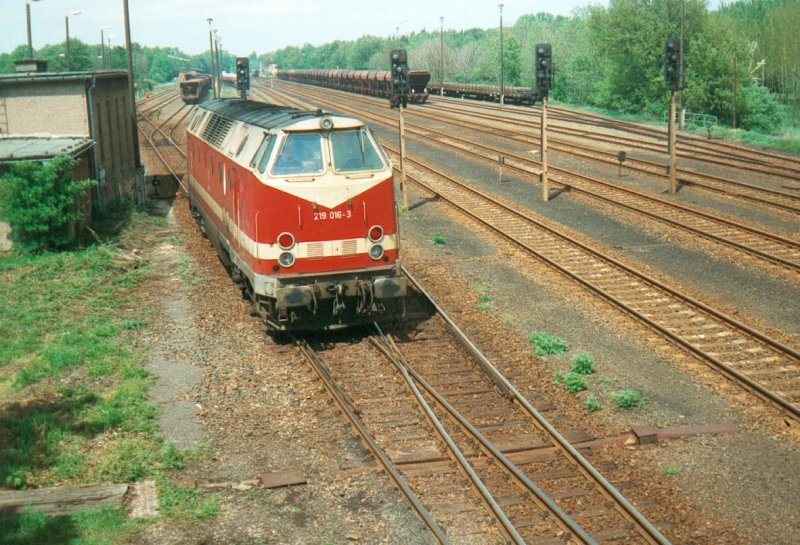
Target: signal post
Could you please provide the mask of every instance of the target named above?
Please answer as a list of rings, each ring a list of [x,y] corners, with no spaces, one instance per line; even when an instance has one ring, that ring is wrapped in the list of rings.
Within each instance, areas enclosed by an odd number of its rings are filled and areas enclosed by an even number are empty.
[[[682,44],[680,40],[673,37],[668,37],[665,46],[665,78],[670,90],[670,99],[668,129],[668,144],[669,162],[668,169],[670,177],[670,182],[669,193],[674,194],[677,192],[677,171],[676,134],[675,124],[676,104],[675,96],[676,91],[684,89],[684,75],[682,67]]]
[[[402,210],[408,210],[408,200],[406,179],[405,160],[404,115],[404,110],[407,106],[408,94],[408,68],[407,53],[405,49],[399,48],[390,50],[390,56],[392,95],[390,98],[390,107],[398,107],[399,111],[399,140],[401,181],[402,205]]]
[[[552,66],[552,44],[544,43],[542,44],[537,44],[535,48],[535,68],[536,86],[542,98],[542,102],[541,119],[540,123],[541,131],[540,139],[541,165],[542,198],[545,203],[549,201],[548,167],[547,144],[547,104],[549,91],[552,86],[553,75]]]

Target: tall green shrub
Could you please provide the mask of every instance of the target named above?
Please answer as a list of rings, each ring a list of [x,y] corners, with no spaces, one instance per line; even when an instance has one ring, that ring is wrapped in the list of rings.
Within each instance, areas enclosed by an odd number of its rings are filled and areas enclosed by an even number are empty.
[[[77,199],[97,182],[93,180],[75,180],[73,171],[76,161],[63,155],[44,163],[26,161],[14,164],[9,169],[0,179],[0,218],[11,224],[13,241],[24,249],[32,251],[42,251],[66,246],[69,242],[68,225],[71,221],[79,221],[83,216],[76,206]]]

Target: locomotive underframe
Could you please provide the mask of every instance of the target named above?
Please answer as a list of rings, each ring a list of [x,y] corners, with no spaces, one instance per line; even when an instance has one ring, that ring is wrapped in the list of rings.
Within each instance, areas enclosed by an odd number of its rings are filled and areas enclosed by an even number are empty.
[[[252,302],[254,312],[262,318],[269,328],[280,331],[318,329],[332,329],[369,322],[403,313],[407,285],[399,262],[388,266],[377,266],[366,269],[343,270],[330,273],[286,274],[267,275],[255,273],[250,267],[232,248],[228,241],[190,195],[189,204],[192,213],[204,235],[208,237],[233,280],[240,286],[243,296]]]

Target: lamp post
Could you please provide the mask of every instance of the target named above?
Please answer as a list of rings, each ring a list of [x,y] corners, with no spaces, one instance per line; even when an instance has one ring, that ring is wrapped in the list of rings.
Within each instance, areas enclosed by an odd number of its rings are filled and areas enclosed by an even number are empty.
[[[440,16],[440,96],[444,96],[444,73],[443,50],[443,24],[444,16]]]
[[[222,72],[223,74],[220,51],[221,40],[218,36],[217,29],[214,29],[214,37],[215,55],[217,74],[217,93],[218,97],[222,98],[223,91],[222,78]]]
[[[214,98],[217,98],[217,94],[215,80],[216,75],[214,55],[213,38],[213,31],[212,26],[213,18],[206,18],[209,26],[209,38],[210,60],[210,67],[212,82],[212,91]]]
[[[101,68],[106,70],[106,55],[105,44],[104,31],[111,28],[111,26],[102,26],[101,29]]]
[[[33,59],[32,37],[31,28],[30,2],[40,1],[38,0],[26,0],[25,4],[26,6],[27,33],[28,58]]]
[[[503,23],[502,12],[504,4],[498,4],[500,12],[500,104],[503,105],[504,103],[504,64],[503,41]]]
[[[71,71],[70,43],[69,32],[69,19],[70,15],[75,16],[79,15],[83,12],[79,11],[75,11],[65,16],[66,42],[66,49],[67,71]]]

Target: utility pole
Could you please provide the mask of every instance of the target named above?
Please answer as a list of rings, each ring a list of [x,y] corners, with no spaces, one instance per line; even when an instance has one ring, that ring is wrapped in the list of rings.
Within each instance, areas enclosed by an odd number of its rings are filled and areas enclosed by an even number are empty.
[[[33,60],[32,34],[31,27],[30,2],[40,1],[38,0],[26,0],[25,4],[26,6],[27,33],[28,58]]]
[[[106,56],[106,52],[104,32],[105,29],[110,29],[110,26],[105,26],[101,28],[101,50],[102,66],[102,70],[107,68]]]
[[[65,16],[66,43],[66,49],[67,71],[71,71],[70,41],[69,34],[69,16],[71,15],[76,16],[81,14],[81,11],[75,11]]]
[[[503,105],[504,103],[504,63],[503,40],[503,21],[502,12],[504,4],[500,3],[499,5],[500,15],[500,104]]]
[[[139,144],[135,96],[132,51],[130,28],[130,20],[129,15],[128,0],[123,0],[124,15],[125,35],[127,55],[127,63],[129,91],[129,95],[131,103],[131,109],[133,138],[133,142],[135,153],[135,163],[137,170],[142,170],[142,167]]]
[[[737,104],[737,66],[736,59],[734,56],[733,61],[733,86],[732,109],[732,128],[736,130],[737,120],[736,118],[737,114],[736,110]]]

